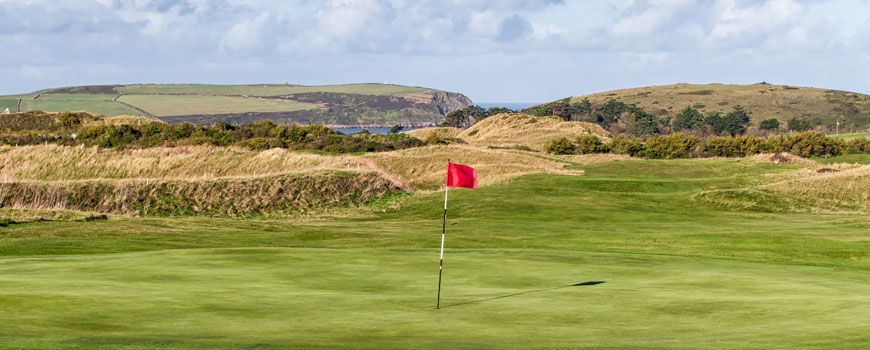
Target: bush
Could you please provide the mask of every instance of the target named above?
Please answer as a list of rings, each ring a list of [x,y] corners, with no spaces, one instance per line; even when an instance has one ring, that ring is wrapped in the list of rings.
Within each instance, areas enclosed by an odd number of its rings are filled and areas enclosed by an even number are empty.
[[[581,135],[573,142],[576,146],[576,153],[581,154],[606,153],[610,151],[609,147],[603,144],[601,140],[597,136],[593,135]]]
[[[789,130],[794,131],[806,131],[811,129],[814,127],[810,121],[804,119],[792,118],[788,123]]]
[[[681,133],[666,135],[656,135],[649,138],[646,143],[646,153],[649,158],[670,159],[688,157],[692,151],[694,151],[699,142],[698,138],[694,136],[687,136]]]
[[[612,139],[610,144],[608,145],[612,152],[618,154],[624,154],[632,156],[641,156],[645,155],[646,147],[642,142],[634,138],[627,138],[621,135]]]
[[[546,145],[545,150],[546,152],[559,155],[574,154],[576,151],[576,146],[567,138],[564,137],[552,140]]]
[[[761,121],[759,125],[759,128],[763,130],[778,130],[780,125],[780,123],[777,119],[773,118],[769,119],[766,119]]]

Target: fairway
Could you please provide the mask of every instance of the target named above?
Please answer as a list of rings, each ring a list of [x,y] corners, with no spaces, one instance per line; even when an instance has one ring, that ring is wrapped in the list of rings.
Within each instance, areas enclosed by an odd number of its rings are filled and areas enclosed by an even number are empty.
[[[296,219],[152,218],[115,217],[91,222],[44,221],[0,227],[0,347],[29,349],[244,349],[248,348],[467,349],[703,349],[865,349],[870,347],[870,234],[870,218],[865,215],[723,211],[693,199],[701,191],[759,185],[773,175],[797,168],[726,160],[630,161],[570,165],[586,175],[527,175],[493,187],[450,191],[442,309],[434,310],[443,192],[399,196],[361,209],[341,209]]]
[[[870,297],[866,292],[870,279],[864,271],[776,265],[652,255],[509,250],[468,250],[449,252],[441,310],[433,309],[436,257],[431,251],[408,250],[244,249],[203,249],[88,256],[6,260],[0,266],[1,339],[9,348],[171,348],[354,348],[405,349],[409,348],[510,349],[549,348],[674,348],[695,347],[781,349],[810,346],[860,349],[868,344]]]

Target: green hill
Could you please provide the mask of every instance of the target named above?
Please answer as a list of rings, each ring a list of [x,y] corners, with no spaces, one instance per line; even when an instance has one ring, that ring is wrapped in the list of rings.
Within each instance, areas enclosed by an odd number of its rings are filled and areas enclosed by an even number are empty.
[[[644,87],[610,91],[570,98],[572,103],[579,102],[586,98],[595,106],[613,100],[635,105],[650,113],[661,116],[674,116],[686,107],[692,107],[704,113],[713,112],[727,113],[736,105],[741,105],[746,109],[755,125],[762,119],[777,118],[782,124],[795,117],[809,120],[816,125],[831,127],[840,119],[841,130],[861,129],[870,124],[870,95],[844,91],[761,83],[749,85],[735,85],[713,84],[700,85],[690,84],[680,84]]]
[[[319,86],[277,85],[140,84],[136,85],[103,85],[54,88],[21,95],[0,96],[0,111],[8,107],[11,112],[24,112],[37,110],[51,112],[82,111],[109,116],[126,115],[145,115],[173,123],[188,122],[208,124],[218,121],[234,123],[247,123],[261,119],[306,124],[386,126],[397,124],[427,126],[439,123],[447,113],[471,105],[471,100],[464,95],[425,88],[385,84],[355,84]]]

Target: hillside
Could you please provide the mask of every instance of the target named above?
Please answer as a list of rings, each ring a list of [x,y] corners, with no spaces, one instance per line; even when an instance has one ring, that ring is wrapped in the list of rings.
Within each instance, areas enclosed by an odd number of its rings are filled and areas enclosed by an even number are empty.
[[[183,84],[142,84],[138,85],[110,85],[67,87],[43,90],[21,95],[0,96],[0,111],[8,107],[11,112],[42,111],[50,112],[83,111],[107,116],[140,115],[152,117],[171,123],[191,122],[201,124],[210,124],[217,121],[242,124],[264,119],[272,120],[278,123],[321,124],[333,126],[390,126],[396,124],[411,126],[426,126],[438,124],[448,112],[471,105],[471,100],[464,95],[425,88],[385,84],[357,84],[312,86],[290,85],[217,85]]]
[[[863,129],[870,123],[870,96],[864,94],[835,90],[758,83],[750,85],[735,85],[713,84],[700,85],[690,84],[680,84],[644,87],[610,91],[571,98],[571,102],[579,102],[586,98],[594,104],[602,104],[611,100],[637,105],[647,112],[663,116],[674,116],[681,110],[690,106],[704,113],[713,112],[727,113],[736,105],[741,105],[746,109],[755,125],[762,119],[775,118],[784,123],[794,117],[808,119],[816,125],[832,127],[839,118],[842,130]]]

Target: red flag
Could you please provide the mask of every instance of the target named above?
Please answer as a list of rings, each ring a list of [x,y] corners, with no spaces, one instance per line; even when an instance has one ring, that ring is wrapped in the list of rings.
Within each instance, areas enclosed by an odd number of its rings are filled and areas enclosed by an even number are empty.
[[[449,187],[470,188],[477,188],[477,177],[476,170],[470,166],[455,164],[448,162],[447,181],[446,185]]]

